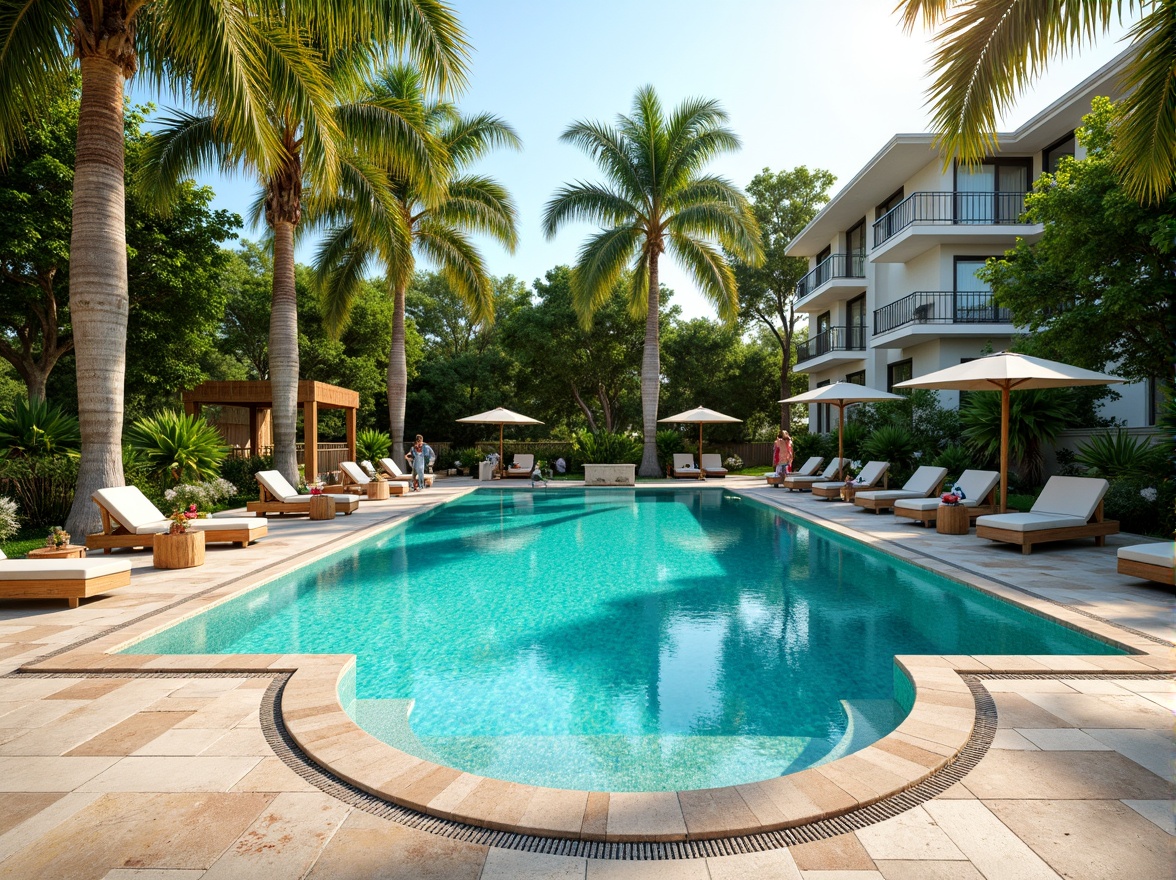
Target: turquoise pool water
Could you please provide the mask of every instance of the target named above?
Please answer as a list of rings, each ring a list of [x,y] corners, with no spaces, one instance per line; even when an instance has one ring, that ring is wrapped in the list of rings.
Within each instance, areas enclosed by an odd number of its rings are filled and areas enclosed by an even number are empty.
[[[893,729],[904,715],[902,688],[895,694],[895,654],[1118,654],[1113,647],[723,490],[559,491],[482,490],[151,637],[128,650],[134,653],[352,653],[358,656],[354,700],[344,698],[358,724],[400,749],[477,774],[554,787],[620,791],[689,789],[743,783],[804,769],[861,747]]]

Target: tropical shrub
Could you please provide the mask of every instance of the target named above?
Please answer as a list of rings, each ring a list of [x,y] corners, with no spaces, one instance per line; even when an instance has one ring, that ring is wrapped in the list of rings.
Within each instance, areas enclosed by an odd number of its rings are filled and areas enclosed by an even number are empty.
[[[45,528],[65,521],[73,501],[78,471],[78,457],[66,455],[41,456],[0,459],[0,490],[15,498],[23,512],[22,519],[27,528]]]
[[[655,436],[655,441],[659,465],[663,473],[672,465],[673,455],[684,451],[685,446],[682,434],[677,430],[670,428],[658,430]]]
[[[360,461],[367,461],[376,462],[380,459],[389,456],[391,447],[391,438],[387,433],[368,428],[360,431],[356,438],[356,454]]]
[[[1077,455],[1074,450],[1064,447],[1060,447],[1055,451],[1055,455],[1057,466],[1055,473],[1060,476],[1082,476],[1086,470],[1077,463]]]
[[[838,433],[842,434],[841,440],[843,451],[843,456],[852,460],[860,458],[863,452],[865,442],[872,433],[866,425],[856,420],[850,420],[844,422],[844,432],[836,429],[832,432],[833,442],[833,447],[838,448]]]
[[[18,506],[15,500],[5,497],[0,497],[0,543],[18,534],[20,527],[20,522],[17,514]]]
[[[641,459],[643,448],[641,443],[623,434],[604,431],[593,433],[583,429],[575,437],[574,446],[578,459],[583,463],[624,463],[639,464]]]
[[[895,423],[879,426],[862,444],[862,455],[871,460],[878,460],[890,462],[889,472],[893,481],[904,479],[903,473],[909,471],[917,449],[917,441],[910,429],[904,425]]]
[[[946,468],[948,473],[948,481],[956,481],[964,471],[974,467],[974,454],[963,444],[952,442],[943,447],[931,462],[934,466]]]
[[[189,509],[193,504],[199,512],[210,512],[221,501],[234,497],[237,492],[236,486],[227,480],[219,477],[209,481],[178,485],[165,491],[163,497],[170,509]]]
[[[486,454],[474,447],[468,447],[454,450],[453,454],[454,466],[464,468],[476,469],[479,462],[486,458]]]
[[[836,456],[837,444],[832,434],[819,434],[806,431],[793,434],[794,465],[799,466],[812,456],[820,456],[828,461]]]
[[[1066,390],[1031,389],[1013,392],[1010,397],[1009,450],[1010,459],[1016,463],[1019,476],[1027,485],[1040,485],[1042,481],[1043,448],[1054,443],[1058,435],[1070,425],[1072,414],[1071,400]],[[962,436],[967,444],[987,461],[999,461],[1001,437],[1001,398],[999,392],[975,392],[970,394],[961,409]]]
[[[236,494],[230,499],[225,499],[232,504],[239,504],[259,498],[259,488],[254,475],[260,471],[273,469],[273,456],[252,456],[248,457],[229,457],[220,466],[221,477],[236,487]]]
[[[30,401],[19,397],[14,400],[11,411],[0,413],[0,454],[26,456],[76,455],[80,448],[80,430],[77,418],[45,400]]]
[[[1121,531],[1171,538],[1176,527],[1176,481],[1132,476],[1112,480],[1104,499],[1104,509],[1107,519],[1119,520]]]
[[[150,476],[164,485],[173,485],[185,480],[201,481],[217,476],[221,465],[228,453],[218,430],[199,416],[173,411],[164,411],[155,415],[142,418],[131,425],[126,434],[127,442],[146,463]]]
[[[1077,463],[1087,468],[1094,474],[1112,480],[1121,477],[1155,478],[1164,472],[1166,452],[1162,447],[1151,444],[1147,438],[1136,438],[1122,430],[1093,435],[1088,441],[1079,444],[1075,459]]]

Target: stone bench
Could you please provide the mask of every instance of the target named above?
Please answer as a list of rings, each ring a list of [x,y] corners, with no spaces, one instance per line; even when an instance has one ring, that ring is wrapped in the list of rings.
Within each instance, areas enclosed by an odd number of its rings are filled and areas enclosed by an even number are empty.
[[[589,486],[635,486],[635,476],[636,464],[584,464],[585,484]]]

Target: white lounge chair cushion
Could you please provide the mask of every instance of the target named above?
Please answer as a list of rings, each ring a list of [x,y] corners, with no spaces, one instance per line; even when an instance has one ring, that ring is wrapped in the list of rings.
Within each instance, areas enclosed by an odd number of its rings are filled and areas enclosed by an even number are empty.
[[[0,564],[0,581],[23,580],[86,580],[131,570],[131,563],[124,559],[104,558],[96,559],[50,559],[12,560],[4,559]]]
[[[1157,543],[1137,545],[1119,548],[1117,552],[1117,558],[1140,563],[1170,568],[1176,568],[1176,542],[1169,541]]]
[[[817,482],[828,481],[835,477],[841,466],[840,462],[850,463],[848,459],[840,459],[834,458],[819,476],[814,476],[793,474],[788,476],[785,481],[786,484],[792,482],[808,485]]]
[[[362,485],[371,481],[371,476],[370,478],[356,462],[340,462],[340,469],[348,476],[352,483]]]
[[[963,491],[965,496],[961,503],[967,506],[975,506],[982,502],[996,486],[999,481],[999,472],[995,471],[975,470],[965,470],[950,488],[957,484]]]
[[[721,455],[716,453],[704,453],[701,457],[701,464],[703,469],[709,472],[727,474],[727,469],[722,466]]]
[[[255,472],[255,478],[267,491],[273,498],[285,502],[304,500],[278,470],[273,470]]]
[[[513,457],[509,470],[518,472],[521,471],[528,473],[532,472],[534,468],[534,454],[524,454],[516,453]]]
[[[941,502],[939,498],[904,498],[895,501],[894,509],[914,510],[921,511],[937,509]],[[964,506],[971,506],[977,503],[969,499],[960,503]]]
[[[981,516],[975,521],[978,527],[983,526],[1013,531],[1022,532],[1079,527],[1087,523],[1088,519],[1069,515],[1049,513],[1010,513]]]
[[[1109,483],[1105,479],[1091,478],[1052,476],[1030,510],[1035,514],[1060,514],[1079,517],[1085,522],[1091,518],[1109,487]]]
[[[790,476],[810,476],[815,475],[820,468],[824,458],[820,456],[813,456],[808,459],[801,467],[793,471]]]
[[[868,461],[861,471],[855,479],[855,484],[863,486],[872,486],[878,483],[885,475],[889,467],[889,462],[879,461]]]
[[[686,473],[698,473],[699,469],[695,466],[692,454],[673,454],[673,469],[675,473],[683,472]]]
[[[170,524],[165,515],[135,486],[101,488],[94,493],[94,498],[100,502],[121,525],[133,534],[148,534],[165,530]]]
[[[844,481],[828,481],[813,483],[810,488],[814,490],[819,489],[839,489],[845,486]]]
[[[267,520],[263,517],[250,517],[215,516],[208,518],[198,518],[189,521],[189,529],[196,531],[212,532],[226,530],[246,528],[251,532],[259,530],[267,527]]]
[[[947,468],[928,466],[920,466],[911,476],[902,487],[903,490],[913,492],[920,497],[928,496],[938,488],[947,475]]]
[[[892,490],[878,490],[862,492],[856,492],[855,499],[868,499],[876,501],[893,500],[897,501],[901,499],[921,497],[920,493],[904,489],[896,489]]]

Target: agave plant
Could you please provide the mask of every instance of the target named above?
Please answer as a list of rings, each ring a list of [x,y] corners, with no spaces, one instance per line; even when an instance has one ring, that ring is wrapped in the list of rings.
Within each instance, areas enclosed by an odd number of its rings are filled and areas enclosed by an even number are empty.
[[[216,477],[227,450],[218,431],[201,417],[169,410],[137,420],[127,431],[126,440],[146,464],[152,477],[171,484],[187,481],[202,481]]]
[[[1031,389],[1015,392],[1010,399],[1009,436],[1009,451],[1011,458],[1017,462],[1020,476],[1028,485],[1040,485],[1042,480],[1043,447],[1054,442],[1059,434],[1069,426],[1073,413],[1071,399],[1066,390]],[[1001,401],[999,392],[975,392],[970,394],[961,409],[962,436],[969,446],[989,460],[995,460],[1000,453],[1001,437]]]
[[[951,479],[956,480],[966,470],[972,467],[975,463],[975,454],[962,444],[953,442],[947,444],[932,461],[933,466],[946,468]]]
[[[899,471],[910,465],[917,447],[916,438],[909,428],[901,424],[888,424],[878,427],[861,445],[861,454],[870,459],[890,462],[893,471]]]
[[[1100,476],[1110,479],[1125,477],[1156,477],[1170,470],[1164,466],[1167,452],[1163,447],[1152,445],[1147,437],[1135,437],[1121,429],[1116,431],[1093,435],[1087,442],[1079,444],[1076,457],[1077,462]]]
[[[77,456],[80,446],[80,436],[78,419],[45,400],[28,401],[17,397],[10,412],[0,414],[0,455],[28,457],[60,455]]]
[[[391,449],[391,439],[388,434],[374,429],[362,429],[358,434],[356,440],[356,453],[359,460],[375,462],[382,458],[388,457]]]

